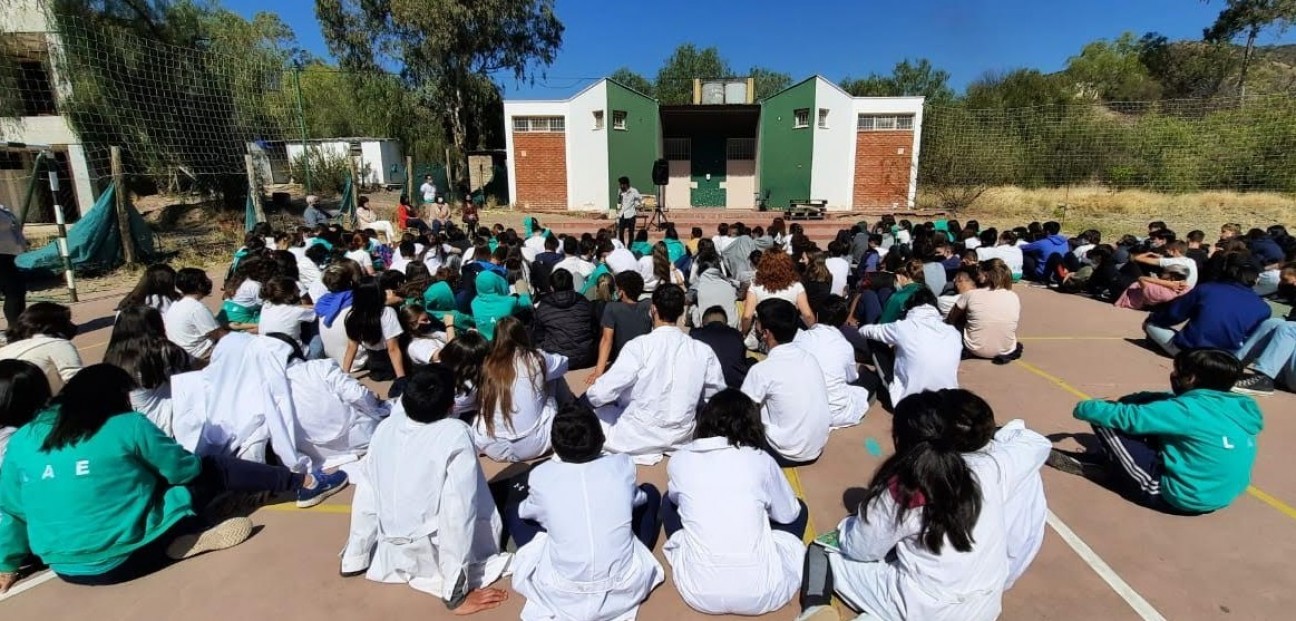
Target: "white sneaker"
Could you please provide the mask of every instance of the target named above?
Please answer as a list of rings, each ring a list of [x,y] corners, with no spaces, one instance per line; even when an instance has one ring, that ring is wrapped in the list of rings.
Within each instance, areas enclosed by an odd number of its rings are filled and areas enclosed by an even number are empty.
[[[245,517],[235,517],[227,520],[200,533],[181,536],[171,542],[166,551],[167,556],[173,560],[182,560],[208,552],[228,549],[244,542],[251,536],[253,528],[252,521]]]
[[[840,621],[840,615],[833,606],[813,606],[803,611],[794,621]]]

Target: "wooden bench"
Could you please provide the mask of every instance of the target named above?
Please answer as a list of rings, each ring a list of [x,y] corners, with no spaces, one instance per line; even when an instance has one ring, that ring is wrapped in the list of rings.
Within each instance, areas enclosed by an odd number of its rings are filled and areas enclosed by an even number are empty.
[[[824,220],[827,209],[827,201],[819,199],[794,199],[789,202],[789,206],[785,213],[788,220]]]

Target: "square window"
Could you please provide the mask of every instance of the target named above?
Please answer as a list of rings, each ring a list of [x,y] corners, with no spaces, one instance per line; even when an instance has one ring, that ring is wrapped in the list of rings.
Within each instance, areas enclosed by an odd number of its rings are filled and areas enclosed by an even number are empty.
[[[552,117],[548,119],[549,131],[554,132],[561,132],[565,131],[565,117]]]
[[[914,117],[911,115],[904,115],[897,117],[897,129],[904,130],[912,130],[914,126]]]
[[[860,115],[858,118],[858,122],[857,129],[860,131],[873,131],[875,117],[866,115]]]
[[[895,129],[896,123],[896,117],[892,116],[878,116],[875,120],[875,131],[882,131],[891,130]]]
[[[604,111],[600,110],[593,111],[594,121],[594,130],[602,130],[604,127]]]
[[[820,108],[818,111],[818,127],[822,129],[827,129],[828,125],[829,109]]]
[[[530,119],[527,117],[513,117],[513,130],[516,132],[526,132],[530,131]]]
[[[627,130],[627,111],[614,110],[612,119],[613,129],[618,130]]]
[[[796,109],[794,112],[794,128],[809,128],[810,110],[808,109]]]

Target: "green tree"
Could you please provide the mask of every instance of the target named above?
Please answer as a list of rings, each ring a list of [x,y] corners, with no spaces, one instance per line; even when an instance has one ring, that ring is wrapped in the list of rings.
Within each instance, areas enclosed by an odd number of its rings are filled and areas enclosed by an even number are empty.
[[[1068,79],[1086,95],[1094,96],[1103,101],[1139,101],[1156,99],[1160,96],[1158,84],[1152,78],[1140,57],[1141,47],[1133,32],[1125,32],[1114,41],[1098,40],[1085,45],[1079,55],[1070,58],[1064,73]]]
[[[1206,41],[1216,43],[1233,41],[1240,36],[1245,36],[1245,44],[1238,81],[1241,95],[1246,97],[1246,80],[1255,49],[1255,43],[1259,35],[1266,29],[1273,29],[1283,33],[1296,19],[1296,0],[1226,0],[1226,5],[1217,18],[1216,22],[1204,30],[1203,36]]]
[[[752,67],[747,75],[754,79],[754,93],[753,100],[771,96],[787,88],[792,82],[792,77],[788,74],[761,67]]]
[[[495,76],[507,75],[517,80],[530,80],[537,69],[552,64],[561,45],[564,28],[554,12],[554,0],[440,0],[436,2],[407,2],[399,0],[316,0],[316,10],[327,44],[344,68],[375,73],[387,66],[398,66],[401,79],[441,116],[458,156],[452,164],[460,170],[470,137],[470,121],[494,112],[492,103],[499,98]]]
[[[656,75],[655,88],[656,95],[661,104],[676,105],[692,103],[693,79],[732,77],[732,71],[728,63],[714,46],[700,49],[690,42],[679,46],[664,63]]]
[[[1058,76],[1042,74],[1039,70],[1022,68],[1005,73],[989,72],[976,79],[967,87],[964,102],[968,108],[976,109],[999,108],[1020,108],[1066,104],[1071,101],[1071,97]]]
[[[627,67],[618,68],[609,78],[631,89],[648,96],[654,96],[655,90],[653,83],[639,73],[635,72]]]
[[[896,64],[890,76],[874,74],[862,79],[844,78],[840,84],[843,89],[854,96],[924,96],[930,105],[948,105],[954,101],[955,93],[949,86],[949,73],[935,68],[928,59],[919,59],[915,63],[907,59]]]
[[[1230,44],[1193,41],[1180,41],[1172,42],[1166,37],[1157,33],[1148,33],[1140,40],[1140,60],[1160,86],[1162,99],[1210,98],[1216,95],[1229,75],[1234,63]]]

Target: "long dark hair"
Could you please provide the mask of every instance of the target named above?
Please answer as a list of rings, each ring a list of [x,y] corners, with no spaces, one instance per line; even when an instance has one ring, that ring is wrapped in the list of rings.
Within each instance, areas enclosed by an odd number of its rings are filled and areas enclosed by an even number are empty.
[[[376,278],[364,278],[354,290],[352,306],[349,314],[344,322],[346,333],[349,339],[362,343],[370,343],[375,344],[383,342],[381,319],[385,309],[386,295]]]
[[[922,509],[919,537],[923,545],[934,554],[939,554],[947,537],[956,551],[969,552],[973,544],[972,531],[978,521],[983,502],[980,485],[961,454],[980,450],[989,443],[995,431],[993,411],[984,400],[967,390],[948,389],[939,391],[928,391],[908,396],[896,406],[892,432],[896,453],[884,461],[873,477],[861,506],[861,514],[866,521],[872,518],[893,519],[899,525],[911,510]],[[867,511],[872,501],[885,494],[891,495],[898,510],[894,516],[870,516]]]
[[[0,361],[0,426],[20,427],[31,421],[37,413],[47,406],[52,396],[48,380],[42,370],[38,366],[23,360],[7,359]]]
[[[38,302],[29,306],[8,329],[7,337],[10,342],[25,340],[39,335],[70,340],[77,334],[77,327],[72,321],[71,308],[52,302]]]
[[[731,446],[763,449],[767,446],[765,433],[758,406],[745,394],[735,389],[727,388],[715,394],[698,413],[695,434],[695,438],[722,437],[726,438]]]
[[[457,394],[467,394],[480,385],[483,365],[491,350],[491,343],[476,331],[465,331],[445,345],[439,356],[441,363],[452,370],[455,376],[455,389]]]
[[[513,385],[517,377],[517,362],[521,358],[537,393],[543,391],[547,373],[544,358],[532,343],[524,324],[515,317],[505,317],[498,322],[492,349],[483,366],[478,396],[479,416],[483,417],[488,435],[495,437],[494,413],[498,411],[504,424],[512,430],[512,416],[514,405]]]
[[[155,264],[147,268],[134,288],[120,302],[115,310],[122,311],[133,306],[142,306],[148,304],[148,298],[155,296],[174,302],[181,297],[176,288],[176,270],[167,264]]]
[[[192,360],[188,353],[167,339],[161,314],[156,309],[149,307],[131,307],[122,311],[114,326],[103,361],[126,371],[140,388],[152,389],[167,383],[172,375],[192,370]]]
[[[39,450],[46,453],[75,445],[81,441],[93,437],[112,416],[133,411],[129,396],[130,391],[135,388],[135,383],[126,371],[109,364],[97,364],[83,369],[67,382],[57,400],[58,413],[52,428]]]

